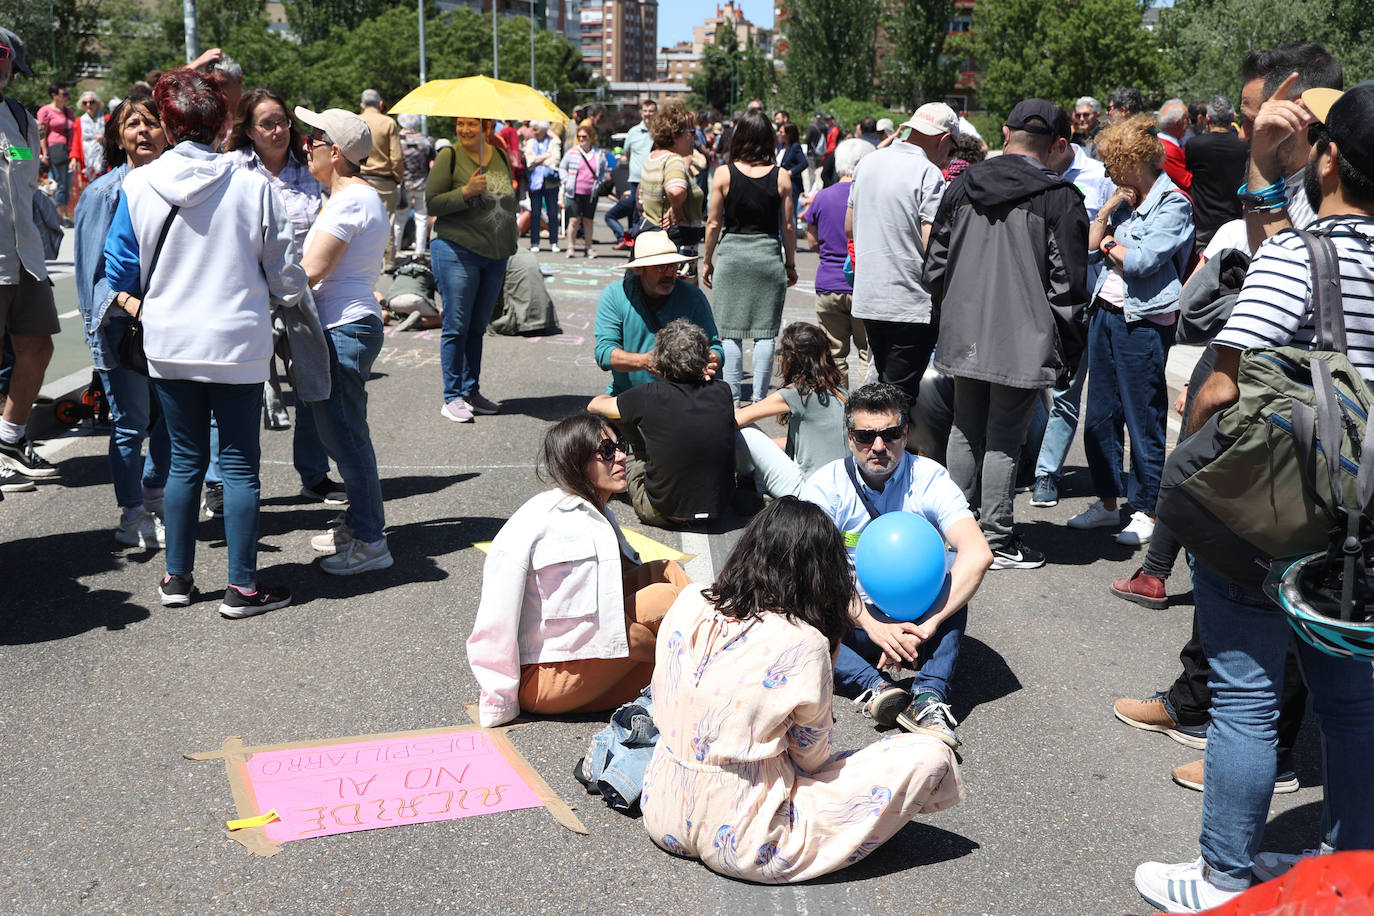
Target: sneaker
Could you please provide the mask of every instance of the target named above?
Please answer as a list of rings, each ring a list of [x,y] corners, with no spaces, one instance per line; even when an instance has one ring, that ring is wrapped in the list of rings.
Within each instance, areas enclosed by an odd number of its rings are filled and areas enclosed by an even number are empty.
[[[291,603],[291,593],[287,588],[276,586],[265,586],[259,583],[255,591],[247,594],[234,585],[227,586],[219,611],[222,617],[233,619],[245,618],[287,606]]]
[[[34,491],[36,487],[32,480],[22,475],[13,468],[6,464],[0,463],[0,493],[12,493]]]
[[[223,518],[223,489],[222,484],[213,484],[207,483],[204,489],[202,503],[202,510],[208,519]]]
[[[311,546],[316,552],[326,555],[332,555],[346,548],[353,539],[353,533],[351,527],[346,523],[342,514],[334,520],[329,530],[322,534],[314,536],[311,540]]]
[[[962,744],[953,729],[957,724],[948,705],[931,693],[923,693],[911,702],[896,718],[896,724],[912,734],[922,734],[939,739],[952,749],[956,749]]]
[[[165,531],[163,522],[145,508],[144,511],[135,516],[122,520],[115,532],[115,539],[119,544],[147,549],[165,548]]]
[[[384,537],[371,545],[351,537],[349,542],[334,554],[321,560],[320,565],[321,570],[332,575],[352,575],[391,567],[394,561]]]
[[[422,313],[418,309],[408,313],[396,326],[396,332],[406,331],[417,325],[422,321],[423,317]]]
[[[1174,783],[1184,788],[1200,792],[1204,791],[1204,760],[1198,760],[1191,763],[1176,767],[1171,770],[1171,777]],[[1290,794],[1299,791],[1300,785],[1295,773],[1289,768],[1275,774],[1274,794]]]
[[[629,234],[625,234],[613,247],[613,250],[633,250],[633,239]]]
[[[1058,502],[1058,495],[1057,482],[1048,475],[1042,475],[1036,479],[1029,504],[1034,507],[1055,507]]]
[[[1115,541],[1120,544],[1136,547],[1144,545],[1151,539],[1156,522],[1143,512],[1133,512],[1130,521],[1126,527],[1116,535]]]
[[[473,412],[465,400],[460,397],[444,404],[441,410],[441,415],[454,422],[469,423],[475,421]]]
[[[561,250],[557,244],[551,244],[550,248],[550,252],[555,254],[560,253],[560,249]]]
[[[326,475],[319,483],[313,486],[302,485],[299,494],[309,500],[323,503],[327,505],[342,505],[348,502],[347,494],[343,485],[332,480]]]
[[[1150,904],[1167,913],[1196,913],[1220,906],[1240,895],[1243,891],[1226,891],[1210,883],[1205,876],[1203,858],[1191,862],[1175,864],[1148,862],[1141,864],[1135,871],[1134,880],[1138,891]]]
[[[1119,598],[1152,609],[1165,609],[1168,605],[1168,600],[1163,579],[1144,573],[1142,568],[1138,568],[1131,576],[1116,578],[1109,587],[1111,592]]]
[[[485,397],[479,391],[466,399],[467,405],[474,415],[494,415],[499,413],[501,406],[499,402],[495,402]]]
[[[1118,510],[1109,510],[1105,508],[1101,500],[1097,500],[1087,510],[1072,517],[1067,522],[1068,526],[1077,529],[1087,529],[1101,527],[1114,527],[1120,524],[1120,515]]]
[[[1300,861],[1317,856],[1329,854],[1331,850],[1323,849],[1308,849],[1299,854],[1267,852],[1258,852],[1252,862],[1252,876],[1257,883],[1273,880],[1284,875]]]
[[[529,247],[529,251],[532,253],[539,253],[540,249],[539,245],[534,244]]]
[[[37,453],[29,439],[25,438],[15,443],[0,442],[0,464],[4,464],[25,476],[33,478],[49,478],[57,475],[57,469],[45,459]]]
[[[1206,749],[1208,725],[1183,725],[1176,722],[1168,711],[1164,693],[1160,692],[1143,700],[1119,699],[1113,705],[1114,716],[1120,721],[1138,729],[1166,734],[1180,744],[1197,749]]]
[[[852,701],[856,705],[862,706],[864,716],[885,727],[891,727],[897,724],[897,716],[912,702],[912,696],[908,691],[895,684],[889,683],[880,688],[866,690]]]
[[[159,487],[149,487],[145,485],[142,489],[142,493],[144,506],[147,511],[159,516],[163,515],[165,488]]]
[[[1025,546],[1020,537],[1016,536],[1009,544],[1002,548],[994,549],[991,569],[1032,569],[1042,567],[1045,563],[1045,558],[1043,554]]]
[[[160,601],[163,606],[174,607],[187,606],[190,602],[193,586],[193,579],[191,575],[172,575],[163,576],[159,586],[159,593]]]

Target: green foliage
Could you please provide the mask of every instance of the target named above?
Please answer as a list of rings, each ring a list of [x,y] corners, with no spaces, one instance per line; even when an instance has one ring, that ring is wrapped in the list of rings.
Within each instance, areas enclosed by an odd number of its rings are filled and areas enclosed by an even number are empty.
[[[12,0],[0,22],[19,36],[26,46],[26,60],[35,73],[31,78],[15,72],[15,79],[4,91],[26,105],[47,104],[50,100],[47,90],[50,83],[74,84],[85,69],[96,62],[99,0]]]
[[[751,36],[747,42],[740,63],[740,98],[746,100],[759,99],[764,101],[767,107],[773,100],[777,85],[776,72],[772,64],[765,56],[761,47],[756,44]]]
[[[891,118],[895,124],[902,124],[909,116],[884,107],[875,102],[857,100],[845,97],[837,97],[829,100],[821,104],[818,109],[825,113],[835,115],[837,124],[846,131],[853,133],[857,124],[865,117],[872,117],[876,119]],[[793,120],[802,125],[810,121],[809,111],[804,114],[794,113]]]
[[[726,113],[739,106],[737,100],[739,93],[738,72],[739,60],[737,36],[731,22],[727,19],[718,28],[714,43],[704,46],[698,71],[690,75],[688,81],[690,92],[687,102],[694,109],[707,108]]]
[[[349,31],[355,29],[365,21],[377,17],[390,8],[406,6],[414,13],[416,7],[407,0],[285,0],[286,16],[292,30],[304,44],[312,44],[326,38],[335,30]]]
[[[957,80],[959,59],[945,54],[948,24],[954,13],[954,0],[893,0],[884,19],[884,31],[893,48],[884,61],[882,87],[892,100],[913,110],[926,102],[943,100]]]
[[[839,96],[859,99],[872,97],[874,91],[876,66],[875,45],[881,0],[785,0],[781,5],[787,44],[783,57],[787,71],[785,95],[793,110],[812,107],[822,100]]]
[[[992,114],[1003,118],[1019,99],[1039,96],[1066,105],[1085,93],[1102,98],[1118,85],[1136,85],[1148,98],[1160,85],[1164,68],[1155,38],[1142,25],[1143,6],[1135,0],[980,0],[973,12],[974,52],[983,76],[979,99]]]

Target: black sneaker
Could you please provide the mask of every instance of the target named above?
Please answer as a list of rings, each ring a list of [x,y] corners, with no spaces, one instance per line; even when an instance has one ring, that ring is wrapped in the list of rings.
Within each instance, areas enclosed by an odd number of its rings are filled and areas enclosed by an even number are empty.
[[[25,438],[16,443],[0,442],[0,462],[28,477],[44,478],[57,476],[57,469],[50,463],[35,451],[30,439]]]
[[[162,606],[175,607],[187,606],[190,602],[193,585],[193,578],[189,575],[165,575],[162,580],[158,590]]]
[[[223,517],[223,489],[222,484],[216,484],[206,483],[204,489],[202,503],[202,510],[209,519],[219,518]]]
[[[957,749],[962,743],[953,729],[958,724],[951,712],[950,706],[932,693],[921,693],[896,718],[897,725],[912,734],[921,734],[936,738],[952,749]]]
[[[1018,535],[1003,548],[993,550],[993,561],[990,569],[1031,569],[1040,567],[1045,564],[1045,558],[1043,554],[1025,546]]]
[[[219,612],[224,618],[235,619],[252,616],[287,606],[291,603],[292,596],[288,589],[278,586],[266,586],[259,583],[256,592],[246,593],[231,585],[226,588]]]
[[[320,482],[313,486],[303,485],[300,490],[300,495],[306,499],[330,505],[342,505],[348,502],[347,494],[343,485],[331,479],[326,475]]]
[[[0,463],[0,494],[32,491],[36,489],[36,485],[29,479],[6,464]]]

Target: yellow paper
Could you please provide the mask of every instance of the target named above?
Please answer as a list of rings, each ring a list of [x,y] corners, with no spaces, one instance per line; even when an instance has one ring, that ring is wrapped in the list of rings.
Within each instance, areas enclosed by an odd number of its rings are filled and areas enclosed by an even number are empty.
[[[273,809],[265,814],[246,818],[231,820],[227,821],[226,825],[229,830],[235,830],[265,826],[270,823],[279,819],[277,812]]]

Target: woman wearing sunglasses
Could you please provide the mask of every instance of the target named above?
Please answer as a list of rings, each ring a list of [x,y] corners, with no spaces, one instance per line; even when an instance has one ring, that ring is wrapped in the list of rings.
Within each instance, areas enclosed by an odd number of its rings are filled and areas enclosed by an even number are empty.
[[[547,431],[540,459],[540,477],[547,475],[556,486],[530,499],[508,520],[492,542],[484,569],[481,601],[467,648],[470,665],[480,687],[480,725],[491,728],[514,719],[522,711],[546,714],[580,713],[611,710],[636,697],[651,678],[659,623],[689,579],[678,564],[667,561],[640,562],[607,506],[613,495],[626,492],[626,445],[608,422],[586,413],[567,417]]]

